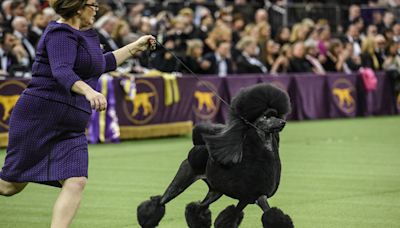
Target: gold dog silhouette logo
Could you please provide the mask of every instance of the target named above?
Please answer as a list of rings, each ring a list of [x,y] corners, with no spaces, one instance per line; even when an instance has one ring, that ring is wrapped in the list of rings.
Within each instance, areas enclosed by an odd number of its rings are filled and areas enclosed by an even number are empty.
[[[214,117],[217,113],[219,109],[220,105],[220,101],[210,89],[210,87],[213,91],[217,91],[217,89],[213,83],[205,81],[201,81],[196,84],[196,88],[197,88],[193,95],[195,99],[195,101],[192,107],[193,110],[196,116],[204,120],[208,120]]]
[[[356,107],[356,103],[354,99],[354,96],[355,88],[352,83],[348,80],[343,78],[335,81],[333,85],[332,94],[334,97],[335,102],[342,111],[349,114],[354,112]]]
[[[1,115],[0,124],[3,128],[7,129],[9,128],[8,123],[12,110],[13,109],[23,90],[26,88],[26,84],[20,81],[14,80],[10,80],[12,81],[4,81],[6,82],[0,84],[0,111]]]
[[[152,83],[146,80],[136,80],[136,86],[138,90],[136,95],[133,100],[127,95],[123,104],[123,109],[126,116],[132,123],[137,124],[145,124],[152,120],[156,113],[157,113],[159,101],[159,96],[155,87]]]

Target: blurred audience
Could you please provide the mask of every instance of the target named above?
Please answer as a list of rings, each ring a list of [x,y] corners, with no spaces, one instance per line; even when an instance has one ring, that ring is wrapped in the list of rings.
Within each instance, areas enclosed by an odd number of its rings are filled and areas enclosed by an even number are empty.
[[[230,74],[261,73],[277,74],[288,72],[310,72],[323,75],[327,72],[340,72],[349,73],[358,71],[360,67],[368,67],[377,70],[386,70],[394,68],[398,54],[394,55],[395,49],[400,41],[400,20],[396,1],[381,1],[367,5],[352,3],[342,7],[343,12],[342,24],[336,25],[330,20],[323,18],[312,19],[304,18],[288,26],[276,26],[276,16],[263,1],[236,0],[232,1],[209,1],[199,0],[186,3],[175,3],[183,7],[173,8],[157,0],[152,3],[145,1],[111,1],[105,0],[99,2],[95,26],[105,53],[112,51],[144,34],[153,34],[164,47],[160,46],[156,51],[141,53],[132,58],[123,68],[123,72],[142,73],[153,68],[161,71],[191,73],[180,64],[180,60],[196,74],[215,74],[222,77]],[[48,22],[59,18],[45,0],[4,0],[1,4],[0,24],[3,35],[1,39],[1,69],[3,73],[23,67],[28,69],[35,56],[35,48]],[[276,7],[282,7],[292,2],[286,1],[271,1]]]

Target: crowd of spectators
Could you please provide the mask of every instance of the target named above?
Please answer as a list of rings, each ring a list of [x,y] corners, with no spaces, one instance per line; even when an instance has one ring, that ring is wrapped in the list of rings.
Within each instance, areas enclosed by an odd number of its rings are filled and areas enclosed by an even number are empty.
[[[383,10],[380,4],[379,10],[370,11],[369,18],[365,18],[359,5],[349,5],[346,15],[342,20],[341,29],[333,30],[329,20],[322,18],[313,20],[306,18],[290,26],[283,26],[279,28],[272,28],[268,12],[262,0],[260,4],[249,4],[247,0],[218,1],[195,0],[190,4],[176,4],[183,7],[163,7],[163,3],[150,6],[142,1],[131,2],[120,0],[99,1],[95,27],[105,52],[112,51],[136,39],[143,34],[153,34],[160,44],[156,51],[143,53],[130,59],[119,71],[142,74],[152,68],[164,72],[174,72],[218,75],[222,77],[230,74],[259,73],[276,74],[290,72],[308,72],[323,75],[327,72],[340,72],[349,73],[358,71],[362,66],[377,70],[400,70],[400,21],[390,6]],[[17,71],[29,71],[35,57],[35,48],[44,29],[51,20],[57,20],[57,16],[44,0],[5,0],[1,2],[0,73],[13,75]],[[400,1],[392,0],[384,3],[396,6]],[[288,1],[271,1],[275,4],[282,6]],[[369,1],[377,4],[381,1]]]

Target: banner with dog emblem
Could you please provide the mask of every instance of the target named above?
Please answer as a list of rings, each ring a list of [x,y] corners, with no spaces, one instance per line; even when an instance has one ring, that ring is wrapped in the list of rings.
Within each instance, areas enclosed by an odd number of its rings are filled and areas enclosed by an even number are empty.
[[[357,77],[356,73],[351,75],[333,75],[327,78],[328,91],[330,91],[328,96],[329,102],[329,117],[333,118],[346,117],[355,117],[357,108],[357,96],[356,83]]]
[[[0,132],[4,132],[8,131],[9,127],[8,125],[12,110],[16,103],[22,92],[27,86],[28,81],[26,80],[8,80],[6,81],[2,81],[0,84],[0,111],[1,115],[0,124]]]

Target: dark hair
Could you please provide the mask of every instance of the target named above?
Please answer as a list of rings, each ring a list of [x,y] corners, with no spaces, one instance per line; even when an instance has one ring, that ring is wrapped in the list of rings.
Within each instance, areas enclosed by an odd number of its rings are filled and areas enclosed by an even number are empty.
[[[4,45],[6,37],[8,34],[11,35],[13,35],[13,31],[9,29],[5,29],[4,31],[0,32],[0,44]]]
[[[26,3],[22,0],[16,0],[12,1],[12,3],[10,4],[10,8],[11,10],[15,10],[19,6],[22,4],[26,5],[24,4]]]
[[[86,0],[52,0],[54,1],[50,1],[50,4],[53,8],[57,14],[66,19],[67,19],[71,18],[77,14],[78,10],[82,9],[86,3]]]

